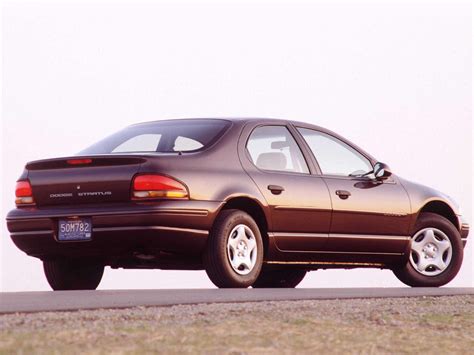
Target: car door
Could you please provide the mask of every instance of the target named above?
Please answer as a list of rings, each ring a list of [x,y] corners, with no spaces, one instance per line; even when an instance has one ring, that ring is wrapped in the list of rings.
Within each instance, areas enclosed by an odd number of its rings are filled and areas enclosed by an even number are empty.
[[[324,250],[329,234],[331,211],[331,202],[326,184],[321,177],[312,174],[302,152],[295,139],[286,125],[262,125],[252,128],[245,143],[245,156],[242,160],[244,168],[256,184],[265,198],[270,209],[271,219],[270,233],[272,234],[279,249],[285,251],[313,251]]]
[[[313,153],[330,193],[333,210],[329,242],[326,249],[336,252],[369,253],[403,253],[408,239],[410,219],[410,202],[406,192],[394,175],[386,180],[377,180],[369,174],[362,176],[373,169],[372,162],[367,157],[348,143],[328,133],[312,129],[298,127],[297,129]]]

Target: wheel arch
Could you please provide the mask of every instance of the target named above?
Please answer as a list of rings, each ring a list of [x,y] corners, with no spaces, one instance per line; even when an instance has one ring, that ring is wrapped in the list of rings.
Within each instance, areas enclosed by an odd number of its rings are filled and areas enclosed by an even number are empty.
[[[237,209],[245,212],[249,214],[255,221],[259,227],[263,242],[265,251],[266,249],[267,251],[269,242],[268,238],[268,234],[269,222],[263,206],[256,199],[249,196],[233,196],[225,201],[224,205],[220,209],[219,213],[224,210],[233,209]]]
[[[419,211],[417,218],[419,217],[421,213],[425,212],[429,212],[437,214],[444,217],[450,221],[458,230],[460,229],[459,222],[456,214],[449,204],[441,200],[432,200],[426,203]]]

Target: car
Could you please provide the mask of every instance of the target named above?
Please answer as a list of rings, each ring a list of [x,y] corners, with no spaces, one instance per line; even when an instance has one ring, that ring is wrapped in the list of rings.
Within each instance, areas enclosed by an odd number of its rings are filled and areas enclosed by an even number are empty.
[[[104,139],[73,156],[28,162],[16,185],[16,208],[7,214],[7,227],[16,246],[27,254],[42,260],[45,276],[52,290],[97,289],[105,268],[203,270],[218,288],[296,287],[309,271],[321,269],[379,268],[392,270],[398,279],[408,285],[438,287],[450,282],[460,270],[469,229],[453,199],[438,191],[406,180],[392,173],[389,167],[346,139],[324,128],[301,122],[273,119],[221,118],[164,120],[132,125]]]

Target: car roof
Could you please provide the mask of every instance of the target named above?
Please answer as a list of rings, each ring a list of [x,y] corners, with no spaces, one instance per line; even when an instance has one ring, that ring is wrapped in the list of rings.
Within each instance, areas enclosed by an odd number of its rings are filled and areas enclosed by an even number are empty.
[[[136,123],[136,125],[145,124],[156,123],[166,121],[192,120],[224,120],[233,122],[238,123],[245,123],[249,122],[258,123],[271,123],[271,122],[283,124],[291,123],[291,124],[299,126],[309,126],[316,127],[323,130],[327,130],[324,128],[316,125],[301,121],[290,120],[286,119],[279,118],[261,117],[197,117],[193,118],[178,118],[158,120]]]
[[[194,120],[221,120],[232,122],[242,126],[248,123],[252,123],[256,126],[260,124],[290,124],[298,127],[315,129],[335,137],[341,140],[367,157],[374,164],[377,160],[365,150],[341,136],[335,132],[320,126],[305,122],[278,118],[247,117],[198,117],[194,118],[183,118],[167,119],[151,121],[134,124],[132,126],[144,124],[151,124],[165,121]]]

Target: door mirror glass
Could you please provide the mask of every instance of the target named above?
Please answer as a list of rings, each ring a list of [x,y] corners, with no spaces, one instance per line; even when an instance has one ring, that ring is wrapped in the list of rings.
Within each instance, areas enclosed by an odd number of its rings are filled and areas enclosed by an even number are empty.
[[[376,179],[380,180],[384,180],[391,176],[392,174],[391,170],[388,165],[385,164],[380,162],[377,162],[374,167],[374,175]]]

